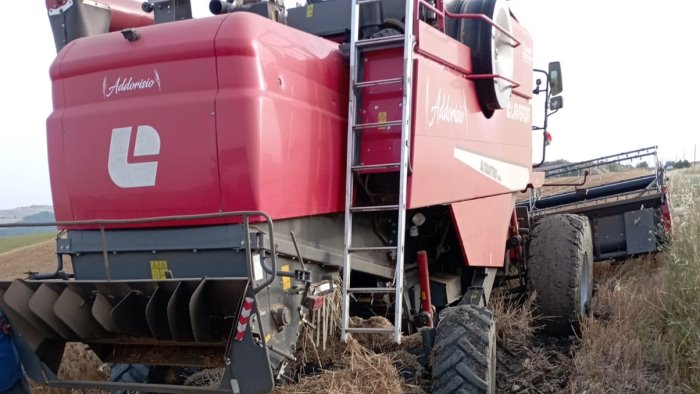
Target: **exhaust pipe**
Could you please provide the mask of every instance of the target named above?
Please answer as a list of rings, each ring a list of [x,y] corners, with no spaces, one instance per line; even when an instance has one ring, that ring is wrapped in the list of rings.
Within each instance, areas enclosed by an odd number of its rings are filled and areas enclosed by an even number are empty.
[[[232,12],[235,7],[235,5],[231,2],[220,0],[212,0],[209,4],[209,9],[212,14],[217,15],[228,13]]]

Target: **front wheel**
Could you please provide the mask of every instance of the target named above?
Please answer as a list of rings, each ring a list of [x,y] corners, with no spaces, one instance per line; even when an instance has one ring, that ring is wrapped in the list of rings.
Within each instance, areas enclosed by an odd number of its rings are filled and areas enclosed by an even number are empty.
[[[443,310],[436,329],[435,346],[433,350],[433,394],[472,394],[495,393],[496,381],[496,349],[495,326],[492,312],[484,307],[469,305],[461,305]]]

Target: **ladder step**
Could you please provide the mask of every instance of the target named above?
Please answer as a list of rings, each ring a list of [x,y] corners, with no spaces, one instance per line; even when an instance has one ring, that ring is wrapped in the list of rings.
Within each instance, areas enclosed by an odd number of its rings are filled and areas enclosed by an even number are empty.
[[[374,80],[359,82],[355,83],[355,87],[358,88],[362,88],[370,86],[384,85],[389,84],[396,84],[404,82],[402,77],[396,77],[398,78],[393,78],[378,80]]]
[[[395,121],[380,122],[366,123],[362,123],[354,125],[353,128],[357,130],[358,129],[374,128],[383,127],[399,126],[403,123],[402,122],[401,120],[393,120]]]
[[[388,251],[397,250],[396,246],[366,246],[364,247],[352,247],[348,248],[349,253],[350,252],[354,252],[373,251]]]
[[[395,35],[391,36],[381,37],[359,40],[356,43],[356,47],[361,50],[375,50],[382,49],[386,48],[403,46],[405,35]]]
[[[393,327],[387,328],[380,328],[360,327],[349,327],[345,330],[349,333],[394,333],[394,329]]]
[[[347,289],[348,293],[395,293],[396,289],[395,287],[369,287],[367,288],[349,288]]]
[[[385,205],[383,206],[360,206],[350,207],[350,211],[353,212],[376,212],[396,210],[400,207],[397,205]]]
[[[384,164],[380,164],[362,165],[358,165],[352,166],[352,170],[355,171],[367,170],[384,169],[399,169],[401,165],[400,163],[388,163]]]

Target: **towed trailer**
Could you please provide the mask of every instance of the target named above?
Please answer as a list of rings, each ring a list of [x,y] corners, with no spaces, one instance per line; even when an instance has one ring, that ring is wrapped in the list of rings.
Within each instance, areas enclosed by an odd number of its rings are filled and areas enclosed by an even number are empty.
[[[594,246],[594,262],[610,259],[622,259],[632,256],[660,251],[672,229],[672,224],[669,197],[664,170],[658,163],[656,146],[650,147],[597,158],[581,162],[548,167],[543,169],[547,179],[545,186],[574,186],[575,190],[546,196],[539,196],[533,193],[530,200],[518,204],[519,209],[529,209],[531,219],[558,214],[579,214],[587,216],[590,220]],[[656,164],[652,174],[589,187],[585,186],[590,169],[636,159],[641,159],[652,156]],[[562,176],[580,175],[583,170],[583,182],[566,184],[556,180]]]

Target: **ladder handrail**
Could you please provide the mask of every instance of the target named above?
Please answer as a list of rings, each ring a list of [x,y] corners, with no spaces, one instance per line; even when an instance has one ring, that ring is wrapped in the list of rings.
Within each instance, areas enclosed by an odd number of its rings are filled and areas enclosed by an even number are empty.
[[[395,249],[396,257],[392,286],[377,287],[377,292],[394,293],[394,326],[392,330],[383,329],[393,333],[394,341],[400,344],[402,333],[404,270],[404,250],[406,221],[407,191],[410,149],[413,70],[413,56],[415,43],[414,28],[414,3],[406,1],[403,41],[403,72],[400,81],[402,85],[402,113],[400,121],[359,123],[357,101],[362,87],[377,83],[382,83],[386,80],[370,81],[363,81],[359,73],[361,49],[360,50],[359,23],[360,4],[367,0],[353,0],[350,43],[350,83],[349,90],[346,170],[345,235],[344,239],[341,332],[341,339],[345,341],[349,332],[361,333],[380,332],[373,328],[358,329],[350,326],[349,312],[350,294],[359,289],[366,293],[366,288],[351,288],[350,283],[352,268],[352,252],[377,249],[373,247],[353,247],[352,222],[353,211],[359,214],[363,212],[388,211],[397,213],[396,243],[381,249]],[[378,166],[398,166],[399,180],[399,196],[397,204],[384,206],[373,206],[367,207],[354,205],[354,170],[359,167],[355,162],[356,154],[355,150],[356,140],[364,129],[386,126],[388,124],[395,124],[401,127],[401,150],[399,163],[383,163]],[[401,42],[397,39],[396,44]]]

